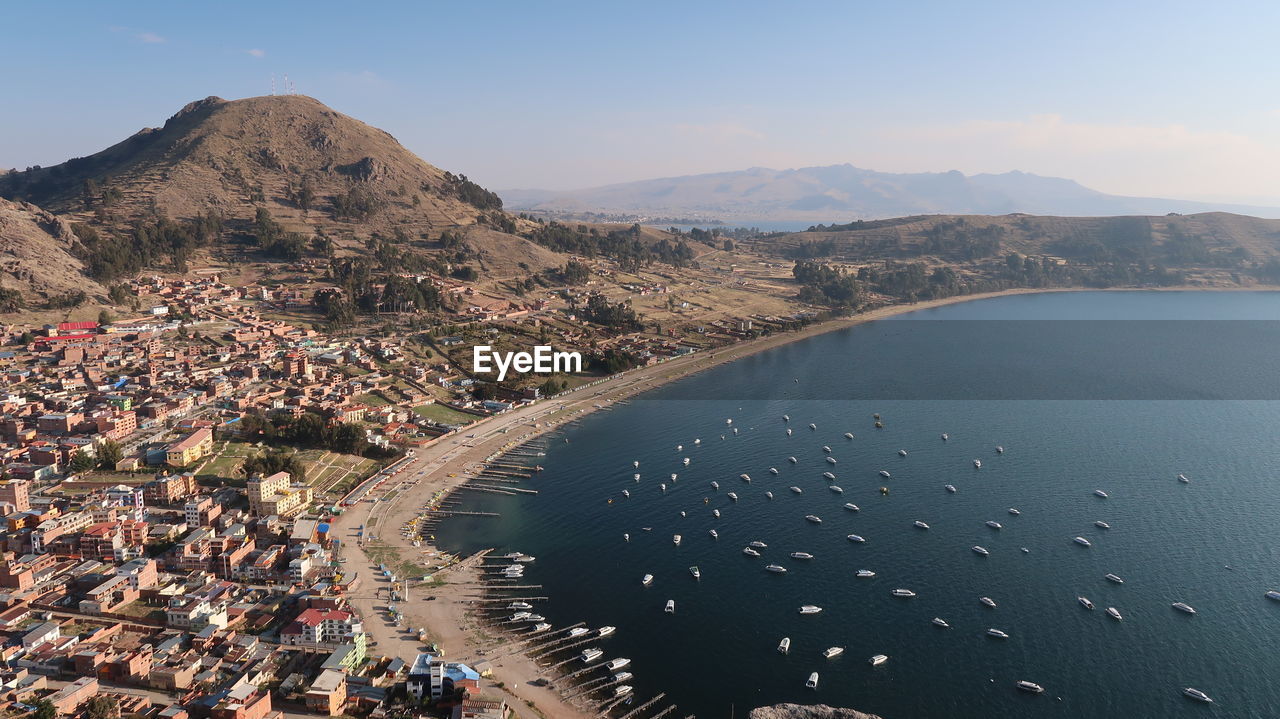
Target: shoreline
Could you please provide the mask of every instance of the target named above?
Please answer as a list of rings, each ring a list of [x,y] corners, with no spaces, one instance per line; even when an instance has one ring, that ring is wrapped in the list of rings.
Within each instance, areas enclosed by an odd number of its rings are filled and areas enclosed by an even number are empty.
[[[1091,291],[1278,291],[1280,286],[1261,286],[1252,288],[1187,287],[1102,289],[1086,288],[1019,288],[881,307],[862,314],[831,319],[796,331],[772,334],[613,375],[519,409],[481,420],[468,428],[465,441],[455,433],[419,450],[409,468],[380,492],[384,497],[394,492],[393,499],[362,502],[334,521],[335,531],[348,529],[357,516],[368,517],[367,525],[377,524],[377,539],[400,563],[447,554],[433,541],[422,540],[422,546],[414,547],[396,530],[411,518],[429,513],[404,499],[411,496],[420,502],[439,495],[441,502],[473,478],[468,468],[580,419],[602,408],[672,382],[773,348],[873,321],[964,302],[1025,294]],[[448,585],[417,590],[437,600],[406,602],[403,608],[409,627],[425,626],[449,658],[470,663],[489,662],[495,671],[489,683],[508,697],[517,714],[530,719],[558,718],[583,719],[590,715],[552,688],[532,685],[543,673],[542,668],[524,652],[520,638],[485,623],[473,601],[485,585],[468,558],[455,557],[449,566],[434,573],[437,579],[446,574]],[[371,629],[378,620],[371,606],[358,606]],[[365,563],[371,560],[359,546],[355,546]],[[344,541],[344,551],[351,552],[352,546]],[[491,636],[486,629],[503,636]]]

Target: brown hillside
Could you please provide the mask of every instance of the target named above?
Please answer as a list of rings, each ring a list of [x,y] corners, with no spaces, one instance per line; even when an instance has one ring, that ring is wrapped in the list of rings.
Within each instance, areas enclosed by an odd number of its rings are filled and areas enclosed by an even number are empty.
[[[97,300],[106,294],[103,287],[82,275],[83,263],[70,252],[76,239],[66,221],[30,203],[8,201],[0,198],[0,288],[20,291],[30,304],[72,291],[82,290]]]

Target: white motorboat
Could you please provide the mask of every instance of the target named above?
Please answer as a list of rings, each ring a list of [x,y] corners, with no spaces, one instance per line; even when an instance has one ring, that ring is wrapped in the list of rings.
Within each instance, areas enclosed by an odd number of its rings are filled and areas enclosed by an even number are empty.
[[[674,484],[678,478],[678,474],[674,473],[670,473],[670,479]]]
[[[749,543],[749,547],[750,546],[754,548],[759,549],[767,548],[767,544],[761,541],[756,540]]]
[[[1007,510],[1010,515],[1017,516],[1021,514],[1020,510],[1011,507]]]
[[[620,657],[612,659],[608,662],[606,664],[607,669],[611,671],[615,671],[623,668],[629,665],[631,660],[627,658]]]
[[[624,489],[621,494],[625,497],[629,497],[630,495],[629,491]]]
[[[718,534],[717,530],[713,529],[711,529],[710,531],[709,529],[709,534],[713,539],[717,539],[718,538]]]
[[[822,476],[826,479],[830,480],[834,480],[837,478],[836,477],[833,473],[829,472],[824,472]]]
[[[682,460],[683,467],[684,466],[688,466],[690,463],[690,458],[686,457]]]
[[[790,637],[784,637],[779,644],[777,650],[779,653],[786,654],[788,653],[790,648],[791,642]]]
[[[1003,454],[1005,450],[1003,446],[996,446],[995,450],[997,454]]]
[[[1192,615],[1196,615],[1196,610],[1189,605],[1183,602],[1177,602],[1172,604],[1173,608],[1184,612]]]
[[[1015,683],[1016,688],[1022,691],[1037,694],[1043,693],[1044,689],[1039,684],[1024,680],[1020,680]]]
[[[721,517],[721,513],[719,509],[713,509],[713,516],[717,518]]]
[[[531,629],[531,633],[537,633],[545,631],[551,628],[551,624],[543,622],[545,623],[541,623],[535,624],[533,628]]]
[[[744,473],[739,475],[739,478],[748,483],[750,483],[751,479],[749,475],[748,475]]]
[[[701,441],[700,438],[695,438],[694,443],[696,445],[700,445]]]
[[[865,569],[860,569],[856,571],[856,577],[861,578],[874,578],[877,574],[873,571]]]
[[[914,592],[908,589],[899,588],[891,590],[891,595],[895,597],[902,598],[912,598],[916,596]]]
[[[920,520],[915,520],[913,523],[914,526],[918,528],[927,530],[930,529],[928,524]]]
[[[855,534],[851,534],[846,537],[851,541],[857,543],[863,543],[866,541],[862,536]]]
[[[943,487],[950,493],[957,493],[957,488],[953,485],[947,484]]]
[[[700,575],[701,576],[699,567],[695,566],[691,566],[689,569],[690,574],[696,579],[700,579]]]
[[[787,569],[786,568],[776,564],[771,564],[764,567],[767,571],[775,573],[786,573]]]
[[[869,659],[869,663],[873,666],[878,666],[884,664],[888,659],[887,655],[879,654],[875,655]]]
[[[789,555],[794,559],[809,560],[815,558],[811,553],[803,552],[794,552]]]
[[[797,486],[792,486],[788,488],[795,493],[799,494],[803,493],[803,490]]]
[[[733,501],[737,501],[738,499],[738,495],[734,492],[728,492],[726,496]]]
[[[791,428],[786,428],[785,432],[787,436],[792,436],[793,432]]]
[[[1094,604],[1086,597],[1082,596],[1078,596],[1077,601],[1085,608],[1089,610],[1094,610]]]
[[[817,689],[819,681],[819,676],[818,672],[812,672],[809,676],[806,681],[805,686],[810,689]]]
[[[1021,547],[1020,550],[1025,554],[1029,554],[1030,552],[1029,548],[1025,547]]]
[[[633,677],[632,673],[628,672],[620,672],[613,675],[614,681],[619,682],[623,682],[628,680]],[[612,662],[617,660],[611,660]]]
[[[805,515],[806,520],[812,523],[820,523],[822,522],[821,518],[815,515],[809,514],[811,515]]]
[[[771,467],[769,470],[770,473],[774,475],[778,475],[779,471],[775,468]]]
[[[822,612],[822,608],[818,606],[814,605],[804,605],[799,608],[799,614],[810,615],[817,614]]]
[[[785,415],[784,413],[783,418],[784,422],[789,422],[789,415]]]
[[[532,609],[532,605],[526,602],[520,601],[516,601],[518,602],[513,602],[507,605],[507,608],[512,609],[516,609],[525,610]]]
[[[982,462],[978,459],[973,459],[972,462],[975,469],[980,469],[982,466]]]
[[[589,630],[583,627],[576,627],[568,631],[567,636],[571,638],[575,638],[589,633]]]
[[[1280,601],[1280,591],[1272,590],[1266,591],[1265,597],[1273,600]]]
[[[679,546],[682,540],[682,536],[678,534],[675,534],[672,541],[675,546]]]
[[[597,631],[598,636],[603,638],[608,636],[612,634],[616,631],[616,627],[612,626],[601,626]]]
[[[1100,489],[1095,489],[1094,492],[1095,495],[1101,498],[1107,498],[1110,496],[1106,492]]]
[[[641,477],[642,476],[638,473],[634,473],[636,474],[633,474],[633,480],[637,482],[639,482]]]
[[[811,430],[815,430],[817,429],[816,424],[812,423],[811,423],[808,425]]]
[[[1107,607],[1105,611],[1110,616],[1114,619],[1118,621],[1124,619],[1120,613],[1116,608],[1112,607]]]
[[[829,453],[833,450],[828,446],[823,446],[821,450],[825,453]]]
[[[991,637],[1001,639],[1008,639],[1009,635],[1005,632],[1001,630],[993,628],[987,630],[986,634]]]
[[[1204,692],[1196,688],[1188,687],[1183,689],[1183,694],[1188,697],[1201,702],[1208,703],[1213,703],[1214,700]]]
[[[985,521],[985,525],[993,529],[1000,530],[1003,528],[1001,524],[991,520]]]
[[[996,608],[997,606],[996,602],[988,596],[983,596],[979,598],[980,603],[990,608]]]
[[[675,613],[675,604],[674,600],[669,599],[666,604],[664,609],[665,613]]]
[[[884,478],[890,478],[891,474],[886,470],[881,469],[883,470],[879,470],[879,475]]]
[[[639,464],[639,463],[638,459],[637,461],[633,461],[633,467],[634,467],[638,468]]]
[[[654,579],[653,574],[645,574],[642,578],[642,585],[647,586],[651,585]]]
[[[825,458],[828,463],[833,465],[837,463],[837,460],[833,457],[829,456]]]
[[[766,498],[771,500],[775,497],[771,491],[767,491],[765,494]]]
[[[746,555],[756,557],[760,557],[761,553],[755,549],[751,547],[744,547],[742,552]]]
[[[852,511],[860,511],[858,505],[851,503],[847,503],[843,505],[845,509]]]
[[[850,432],[846,432],[845,434],[844,432],[844,437],[851,440],[854,439],[854,435]]]
[[[1082,537],[1078,536],[1073,539],[1076,543],[1086,547],[1090,547],[1091,545],[1090,541]]]
[[[1177,477],[1180,482],[1185,483],[1189,483],[1190,479],[1183,474],[1179,474]]]
[[[823,651],[824,658],[831,659],[840,656],[844,651],[844,647],[836,647],[832,646]]]
[[[833,492],[838,494],[842,494],[844,490],[840,487],[836,485],[830,485],[829,490]]]
[[[711,484],[712,488],[718,490],[720,486],[718,482],[713,480],[710,484]]]
[[[945,441],[949,440],[949,436],[946,432],[941,434],[941,438],[944,442]]]
[[[1096,527],[1103,529],[1110,529],[1111,527],[1107,522],[1099,520],[1094,522]]]
[[[667,489],[667,485],[665,483],[661,483],[660,486],[660,490],[665,493]]]
[[[985,548],[979,545],[975,545],[971,549],[976,553],[983,556],[989,556],[990,552]]]
[[[798,462],[796,458],[792,456],[793,457],[787,457],[789,462],[794,464]]]
[[[944,628],[950,628],[950,625],[944,620],[940,618],[936,617],[932,619],[932,624],[939,627]]]
[[[602,650],[595,648],[590,648],[583,651],[580,658],[586,663],[591,663],[597,661],[603,654]]]
[[[619,685],[614,688],[614,696],[615,698],[627,696],[633,692],[633,686],[622,684],[624,685]]]
[[[1123,584],[1124,580],[1116,574],[1109,573],[1105,575],[1104,574],[1104,578],[1112,582],[1119,584]]]
[[[898,455],[902,457],[906,457],[908,454],[907,450],[903,449],[899,449],[901,450],[898,450]]]

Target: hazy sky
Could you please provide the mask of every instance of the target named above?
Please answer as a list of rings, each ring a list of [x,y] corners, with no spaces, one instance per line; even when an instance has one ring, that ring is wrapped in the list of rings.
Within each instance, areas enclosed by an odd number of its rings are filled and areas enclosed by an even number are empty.
[[[674,2],[232,2],[212,3],[136,2],[7,3],[0,21],[0,62],[6,71],[0,98],[0,167],[46,165],[102,149],[145,126],[157,126],[186,103],[212,94],[231,99],[269,93],[271,73],[344,113],[385,129],[426,160],[495,188],[532,187],[562,189],[653,177],[766,166],[778,168],[843,163],[885,171],[1029,172],[1067,177],[1106,192],[1201,199],[1280,200],[1280,2],[1134,2]]]

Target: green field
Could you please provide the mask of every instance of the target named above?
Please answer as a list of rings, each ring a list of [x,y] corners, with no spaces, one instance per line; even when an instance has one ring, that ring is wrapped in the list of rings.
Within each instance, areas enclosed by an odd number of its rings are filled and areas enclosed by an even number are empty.
[[[424,418],[445,424],[467,424],[477,421],[480,417],[455,410],[440,404],[426,404],[413,407],[412,412]]]

